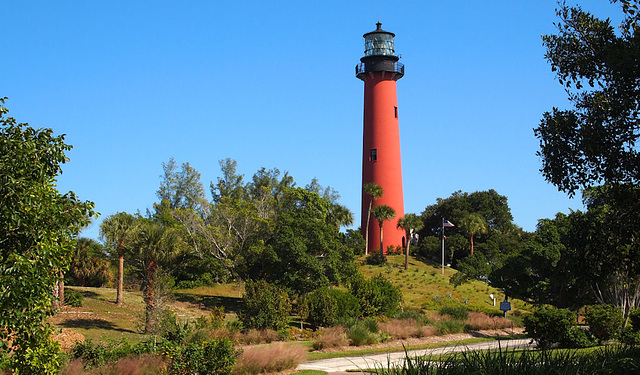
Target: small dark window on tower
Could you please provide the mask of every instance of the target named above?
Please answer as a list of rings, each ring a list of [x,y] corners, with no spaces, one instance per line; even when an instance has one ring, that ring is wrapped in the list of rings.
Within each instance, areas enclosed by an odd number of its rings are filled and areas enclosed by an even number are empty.
[[[398,107],[396,106],[394,106],[394,114],[395,118],[398,118]]]
[[[370,161],[376,161],[377,159],[377,149],[371,149],[370,154]]]

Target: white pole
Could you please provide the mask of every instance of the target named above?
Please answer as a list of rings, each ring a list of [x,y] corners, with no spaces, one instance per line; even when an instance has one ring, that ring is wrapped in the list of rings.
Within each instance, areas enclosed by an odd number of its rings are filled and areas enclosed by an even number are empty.
[[[441,233],[442,241],[442,273],[444,276],[444,265],[445,259],[444,261],[445,255],[445,244],[444,225],[444,218],[442,218],[442,229]]]

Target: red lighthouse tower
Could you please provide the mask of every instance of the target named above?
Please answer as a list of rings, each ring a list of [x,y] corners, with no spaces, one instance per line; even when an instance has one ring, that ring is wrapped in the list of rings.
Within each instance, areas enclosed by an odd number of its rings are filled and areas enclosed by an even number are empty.
[[[384,194],[373,202],[373,206],[386,205],[395,210],[395,218],[384,223],[384,253],[389,245],[398,246],[404,244],[405,231],[397,228],[397,220],[404,216],[404,210],[402,180],[396,81],[404,76],[404,65],[398,62],[399,57],[394,54],[394,40],[395,34],[381,29],[381,23],[377,22],[377,30],[362,35],[365,39],[365,56],[360,59],[361,63],[356,66],[356,76],[364,82],[363,158],[362,184],[375,183],[383,189]],[[380,232],[378,223],[372,216],[369,221],[369,237],[368,252],[380,248]],[[362,190],[362,206],[361,229],[364,236],[371,197]]]

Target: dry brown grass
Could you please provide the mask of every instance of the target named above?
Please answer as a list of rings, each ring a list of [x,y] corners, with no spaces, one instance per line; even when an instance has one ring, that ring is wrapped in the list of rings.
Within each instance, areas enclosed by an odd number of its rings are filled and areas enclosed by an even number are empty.
[[[166,369],[166,364],[162,357],[158,355],[143,355],[139,356],[127,357],[121,359],[114,363],[109,363],[99,368],[85,370],[83,361],[79,359],[75,359],[62,368],[60,374],[63,375],[75,375],[79,374],[92,375],[147,375],[151,374],[155,375],[164,373]]]
[[[421,330],[422,337],[427,337],[436,336],[439,330],[438,327],[437,327],[433,325],[425,325],[420,328]]]
[[[251,345],[266,343],[271,343],[278,340],[278,333],[275,331],[270,329],[262,330],[250,329],[245,333],[236,337],[240,343]]]
[[[335,326],[322,329],[313,344],[313,348],[317,350],[339,347],[346,346],[350,343],[346,335],[345,329],[340,326]]]
[[[410,337],[422,337],[422,331],[420,326],[415,319],[393,319],[387,322],[382,322],[378,324],[381,331],[386,333],[390,335],[393,339],[406,339]]]
[[[300,363],[306,361],[307,356],[307,352],[304,347],[297,345],[286,345],[282,343],[246,348],[240,356],[233,371],[233,375],[253,375],[263,373],[267,373],[278,372],[295,368]]]
[[[512,322],[509,320],[502,317],[494,316],[489,316],[486,314],[478,312],[469,312],[469,317],[464,323],[472,330],[504,329],[512,326]]]

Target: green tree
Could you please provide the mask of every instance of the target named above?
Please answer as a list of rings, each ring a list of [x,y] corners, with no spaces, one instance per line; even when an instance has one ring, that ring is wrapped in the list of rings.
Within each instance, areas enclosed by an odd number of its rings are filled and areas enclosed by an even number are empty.
[[[638,123],[638,112],[640,108],[640,70],[638,66],[638,55],[640,48],[640,16],[637,0],[622,0],[617,2],[621,4],[624,18],[617,32],[609,19],[602,20],[576,6],[571,7],[561,2],[557,13],[560,19],[557,34],[542,36],[547,51],[545,55],[559,81],[566,89],[573,108],[568,110],[557,109],[544,113],[540,124],[534,131],[540,142],[539,156],[542,160],[542,173],[547,180],[571,196],[579,189],[602,183],[627,183],[637,186],[640,182],[640,152],[636,143],[640,134]]]
[[[124,260],[127,249],[127,244],[137,224],[137,220],[131,215],[125,212],[119,212],[108,217],[100,224],[100,235],[113,250],[118,258],[118,270],[117,289],[116,302],[119,307],[123,304],[123,290],[124,268]]]
[[[485,220],[480,214],[476,213],[470,213],[465,216],[459,221],[459,226],[465,231],[466,231],[469,237],[470,247],[470,254],[474,256],[474,235],[479,234],[488,233],[488,225]]]
[[[89,238],[78,238],[76,249],[67,277],[71,278],[74,281],[75,285],[100,287],[108,282],[112,275],[109,269],[109,262],[105,257],[106,255],[103,246],[98,242]]]
[[[52,329],[46,318],[53,313],[52,305],[53,299],[52,291],[59,279],[59,272],[65,272],[69,267],[75,245],[74,237],[93,215],[93,203],[80,201],[72,191],[62,195],[56,188],[56,177],[61,171],[61,165],[68,160],[64,153],[72,148],[65,143],[63,135],[56,137],[51,129],[36,129],[7,116],[8,110],[4,105],[6,98],[0,98],[0,196],[2,200],[0,207],[0,313],[0,353],[10,354],[9,364],[15,373],[26,374],[55,374],[60,366],[59,345],[49,339]]]
[[[344,244],[341,234],[331,217],[331,203],[317,194],[301,188],[287,188],[283,192],[274,226],[274,232],[251,261],[250,276],[255,279],[265,279],[285,287],[292,293],[306,293],[324,286],[336,285],[350,277],[355,271],[353,250]]]
[[[384,192],[382,188],[378,185],[374,183],[368,183],[363,186],[364,193],[369,195],[370,199],[367,211],[367,220],[365,230],[365,255],[369,254],[368,253],[369,245],[369,227],[370,219],[372,212],[372,206],[373,202],[382,196]]]
[[[405,264],[405,270],[409,269],[408,268],[408,260],[410,245],[414,237],[414,233],[418,231],[423,228],[423,223],[420,217],[415,214],[407,214],[402,218],[398,219],[397,227],[404,229],[406,233]]]
[[[382,256],[384,257],[383,236],[383,227],[384,221],[392,220],[395,216],[395,210],[387,205],[379,205],[371,208],[371,214],[378,222],[380,230],[380,251]]]
[[[143,284],[143,296],[145,304],[145,333],[151,333],[154,329],[154,318],[156,310],[156,293],[158,278],[158,272],[161,266],[170,264],[172,260],[176,257],[178,250],[178,237],[173,229],[165,227],[148,220],[143,220],[136,228],[133,239],[134,258],[139,264],[143,272],[144,279]]]

